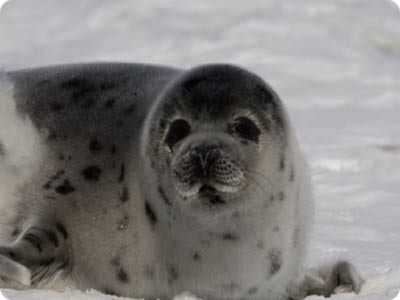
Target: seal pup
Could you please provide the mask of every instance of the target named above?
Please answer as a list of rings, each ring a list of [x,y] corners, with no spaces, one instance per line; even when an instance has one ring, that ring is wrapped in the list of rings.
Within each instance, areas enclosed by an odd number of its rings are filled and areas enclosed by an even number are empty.
[[[326,269],[333,276],[313,275],[320,286],[316,292],[314,281],[298,272],[305,249],[313,211],[312,197],[306,164],[297,144],[297,140],[282,102],[274,90],[255,74],[236,66],[219,64],[202,66],[187,70],[156,66],[129,64],[79,64],[10,72],[6,75],[15,88],[13,94],[19,116],[30,120],[41,141],[43,159],[38,170],[13,190],[15,214],[1,220],[9,229],[0,250],[0,276],[3,287],[19,283],[34,287],[49,287],[70,286],[81,289],[93,288],[111,294],[139,298],[170,298],[185,290],[207,299],[299,299],[309,294],[328,294],[344,284],[357,292],[362,281],[349,263],[334,264]],[[14,150],[5,146],[4,159]]]

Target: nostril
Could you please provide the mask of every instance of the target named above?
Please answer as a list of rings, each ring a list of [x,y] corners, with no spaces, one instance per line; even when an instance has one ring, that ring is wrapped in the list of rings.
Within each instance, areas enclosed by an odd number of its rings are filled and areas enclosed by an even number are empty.
[[[206,156],[206,161],[208,166],[212,166],[219,157],[220,156],[220,152],[217,149],[213,149],[209,151]]]

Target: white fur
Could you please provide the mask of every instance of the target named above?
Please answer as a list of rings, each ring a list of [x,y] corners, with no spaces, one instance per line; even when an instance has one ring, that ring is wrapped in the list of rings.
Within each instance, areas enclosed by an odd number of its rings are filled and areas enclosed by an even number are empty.
[[[29,120],[18,114],[13,96],[13,85],[7,81],[5,75],[0,72],[0,226],[3,220],[12,213],[12,209],[14,202],[14,194],[23,183],[37,170],[43,154],[43,149],[38,132]]]

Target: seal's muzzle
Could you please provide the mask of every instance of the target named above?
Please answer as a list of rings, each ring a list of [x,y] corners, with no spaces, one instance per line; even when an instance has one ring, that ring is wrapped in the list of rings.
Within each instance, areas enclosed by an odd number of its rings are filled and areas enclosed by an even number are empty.
[[[202,143],[195,146],[191,146],[178,157],[173,167],[173,171],[178,192],[185,196],[192,196],[199,193],[203,195],[206,191],[208,194],[217,192],[224,193],[233,193],[238,190],[243,181],[243,172],[238,159],[237,159],[220,145],[207,143]]]

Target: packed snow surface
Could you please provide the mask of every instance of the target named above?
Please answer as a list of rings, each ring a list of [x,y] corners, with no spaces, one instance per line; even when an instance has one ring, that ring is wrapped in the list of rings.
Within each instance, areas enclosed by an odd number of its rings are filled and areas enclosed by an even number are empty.
[[[9,69],[63,63],[90,61],[124,61],[153,63],[187,67],[210,62],[227,62],[242,65],[263,76],[278,92],[288,107],[302,146],[311,165],[316,197],[316,220],[306,264],[313,265],[339,258],[350,259],[367,279],[360,295],[349,294],[332,296],[332,299],[382,300],[395,298],[400,288],[400,11],[394,2],[387,0],[304,0],[289,1],[269,0],[204,0],[200,1],[124,0],[109,1],[105,0],[13,0],[5,4],[0,14],[0,65]],[[70,291],[61,294],[53,291],[2,291],[9,299],[115,299],[92,291],[85,293]],[[189,295],[182,295],[179,299],[195,299]]]

